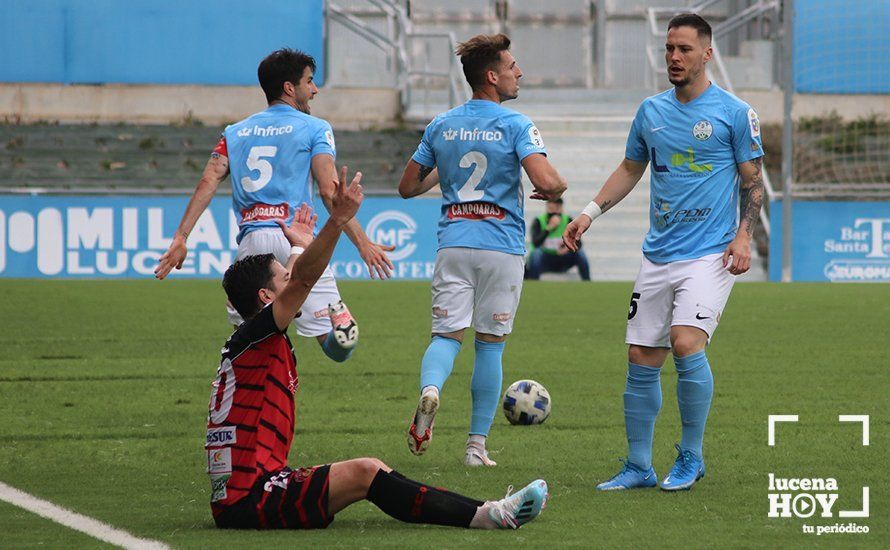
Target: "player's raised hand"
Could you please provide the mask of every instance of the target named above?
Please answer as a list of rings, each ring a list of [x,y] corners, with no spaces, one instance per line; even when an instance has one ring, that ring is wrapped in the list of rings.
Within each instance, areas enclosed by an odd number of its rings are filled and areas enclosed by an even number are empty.
[[[292,246],[306,247],[313,241],[313,233],[316,225],[317,217],[312,208],[303,202],[300,207],[295,211],[292,222],[289,226],[279,219],[275,220]]]
[[[739,233],[723,252],[723,266],[728,267],[728,271],[734,275],[740,275],[746,272],[750,269],[751,261],[751,256],[750,239]]]
[[[340,226],[344,225],[354,217],[364,197],[363,193],[363,189],[360,183],[362,176],[362,172],[356,172],[352,180],[348,185],[345,183],[347,178],[347,166],[342,166],[340,172],[340,178],[335,184],[335,189],[331,198],[332,208],[330,212],[332,220]]]
[[[567,248],[573,252],[577,252],[579,248],[581,236],[585,233],[593,221],[586,215],[580,215],[567,225],[562,237],[563,241]]]
[[[385,253],[395,251],[395,245],[384,245],[367,240],[359,249],[360,256],[366,264],[371,278],[375,278],[386,279],[391,277],[394,266],[392,262]]]
[[[176,235],[166,252],[159,258],[159,262],[154,271],[155,277],[161,281],[174,269],[181,269],[184,261],[187,256],[187,252],[186,239],[179,235]]]

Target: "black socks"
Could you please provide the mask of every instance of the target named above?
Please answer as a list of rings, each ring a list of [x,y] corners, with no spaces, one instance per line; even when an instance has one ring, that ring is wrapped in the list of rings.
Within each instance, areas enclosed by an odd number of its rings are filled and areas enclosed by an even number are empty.
[[[379,470],[368,490],[367,499],[387,514],[398,520],[411,523],[423,523],[468,528],[477,510],[484,502],[436,488],[408,479],[395,471],[387,472]]]

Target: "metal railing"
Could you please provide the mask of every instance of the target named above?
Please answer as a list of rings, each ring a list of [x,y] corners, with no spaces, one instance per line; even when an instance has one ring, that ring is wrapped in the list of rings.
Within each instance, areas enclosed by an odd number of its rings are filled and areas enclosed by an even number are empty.
[[[663,42],[667,36],[667,31],[659,26],[659,19],[686,12],[701,13],[721,0],[706,0],[695,5],[670,8],[647,8],[647,40],[646,51],[649,68],[647,75],[647,85],[654,91],[658,91],[661,75],[667,76],[667,66],[658,53],[663,50]],[[713,81],[718,79],[721,86],[731,93],[735,94],[731,79],[716,42],[717,39],[768,12],[780,8],[780,0],[758,0],[747,8],[718,24],[712,27],[712,61],[714,72],[711,67],[707,68],[709,78]],[[762,171],[764,186],[768,201],[774,200],[777,196],[765,167]],[[768,238],[770,234],[770,222],[767,209],[763,207],[760,212],[760,222]]]
[[[469,97],[456,63],[454,53],[457,43],[453,32],[414,32],[410,18],[403,6],[392,0],[366,0],[377,10],[372,13],[377,16],[384,15],[387,20],[387,34],[383,34],[373,28],[361,19],[361,14],[347,9],[333,2],[326,2],[327,15],[330,19],[338,22],[387,54],[389,68],[393,71],[395,80],[394,84],[400,92],[402,112],[407,112],[417,93],[417,82],[421,83],[426,102],[428,102],[431,81],[435,79],[446,80],[447,86],[449,108],[465,102]],[[431,69],[431,60],[440,53],[433,53],[431,43],[436,41],[445,43],[444,59],[447,59],[447,71]],[[423,54],[422,61],[417,61],[412,54],[418,41],[422,41]]]

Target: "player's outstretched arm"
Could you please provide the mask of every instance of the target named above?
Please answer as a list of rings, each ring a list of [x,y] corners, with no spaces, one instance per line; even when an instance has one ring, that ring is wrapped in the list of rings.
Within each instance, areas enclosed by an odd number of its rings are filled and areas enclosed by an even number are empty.
[[[227,157],[218,153],[214,152],[208,162],[199,181],[168,249],[161,257],[158,265],[154,271],[156,278],[162,280],[175,268],[180,270],[187,255],[187,238],[201,215],[206,209],[216,192],[219,185],[229,174],[229,162]]]
[[[399,186],[399,193],[401,197],[406,199],[423,194],[439,184],[439,175],[436,167],[425,166],[411,159],[406,165]]]
[[[313,240],[313,235],[317,220],[317,215],[314,213],[312,208],[303,202],[300,207],[295,211],[292,221],[290,225],[285,224],[283,220],[277,219],[275,220],[292,247],[298,247],[304,249],[309,246]],[[290,273],[296,260],[300,254],[292,252],[285,267],[288,273]]]
[[[762,204],[765,191],[762,172],[762,156],[737,165],[740,176],[739,202],[740,210],[740,222],[736,236],[723,253],[723,267],[729,266],[729,272],[735,275],[743,274],[750,269],[751,261],[751,242]]]
[[[273,303],[273,316],[279,329],[285,330],[300,309],[306,298],[329,262],[341,233],[349,222],[355,215],[363,199],[363,190],[360,183],[362,175],[358,171],[351,183],[346,185],[347,170],[345,166],[341,169],[341,176],[332,195],[332,207],[330,211],[330,217],[317,236],[293,264],[287,285]]]
[[[569,223],[563,235],[564,244],[575,253],[578,249],[581,237],[587,230],[594,219],[622,200],[637,184],[645,171],[647,163],[625,158],[608,178],[594,199],[573,221]]]
[[[533,199],[542,200],[555,199],[560,197],[567,188],[566,180],[562,177],[549,161],[545,155],[541,153],[534,153],[525,157],[522,161],[522,165],[530,180],[533,186],[533,191],[529,198]]]
[[[392,262],[385,254],[394,250],[396,246],[379,244],[371,241],[361,227],[360,223],[356,219],[352,219],[343,230],[358,250],[369,271],[371,278],[385,279],[391,276],[394,267]],[[327,210],[331,213],[332,203],[332,197],[338,181],[336,168],[333,157],[327,154],[320,154],[313,157],[311,163],[311,168],[314,179],[318,182],[319,192]]]

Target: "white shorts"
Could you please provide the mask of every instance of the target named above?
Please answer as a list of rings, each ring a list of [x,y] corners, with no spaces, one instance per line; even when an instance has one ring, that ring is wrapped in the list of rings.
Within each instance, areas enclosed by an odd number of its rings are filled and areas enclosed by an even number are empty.
[[[634,287],[628,314],[626,343],[649,347],[670,347],[670,327],[679,325],[696,327],[707,333],[709,341],[715,331],[729,297],[735,278],[722,264],[722,252],[695,259],[661,264],[653,263],[644,257]]]
[[[309,294],[301,309],[301,315],[294,319],[294,324],[299,335],[311,337],[327,334],[331,331],[331,324],[329,319],[328,304],[338,302],[341,298],[331,269],[328,265],[325,270]],[[251,255],[272,253],[279,262],[286,266],[290,253],[291,246],[279,228],[257,229],[244,236],[237,249],[236,261]],[[227,303],[229,321],[236,326],[243,322],[242,317]]]
[[[502,336],[511,332],[522,289],[525,257],[496,251],[465,248],[445,248],[438,251],[431,287],[432,299],[432,333],[448,333],[464,329],[472,326],[477,332]]]

